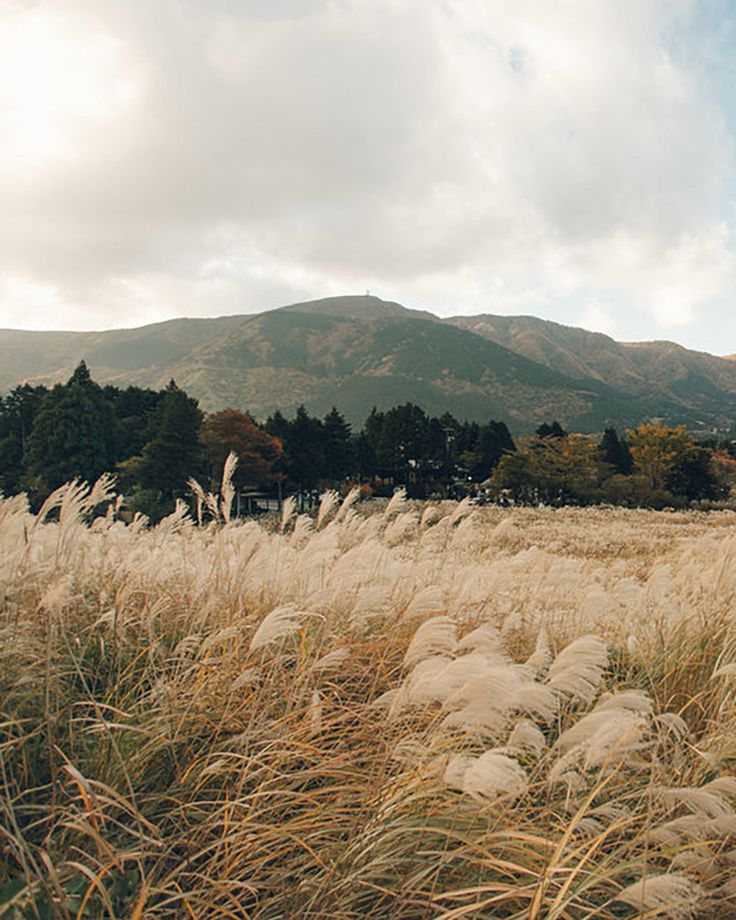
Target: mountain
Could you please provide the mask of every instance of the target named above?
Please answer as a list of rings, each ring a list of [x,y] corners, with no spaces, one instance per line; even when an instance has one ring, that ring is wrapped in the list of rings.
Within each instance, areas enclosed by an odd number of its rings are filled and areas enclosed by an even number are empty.
[[[668,341],[621,343],[606,335],[526,316],[511,317],[487,315],[456,317],[446,320],[452,325],[474,333],[558,371],[573,379],[603,381],[620,392],[646,401],[656,407],[654,414],[674,419],[679,418],[691,425],[730,425],[736,416],[736,366],[733,361],[688,349]]]
[[[603,336],[528,317],[457,317],[447,320],[367,295],[330,298],[292,305],[256,314],[205,319],[182,319],[131,329],[89,333],[0,331],[0,387],[6,389],[23,380],[47,383],[65,379],[83,357],[97,381],[161,387],[172,377],[211,411],[229,405],[248,410],[261,419],[277,409],[290,414],[302,401],[312,413],[323,414],[335,405],[359,426],[374,405],[381,409],[412,400],[434,415],[448,411],[458,417],[481,420],[504,418],[518,434],[556,417],[575,431],[599,431],[608,423],[626,427],[652,415],[693,424],[723,425],[736,413],[736,363],[691,352],[670,343],[622,344]]]
[[[20,381],[31,378],[53,381],[66,379],[82,358],[106,381],[120,375],[132,375],[153,367],[164,367],[185,357],[203,341],[223,334],[241,324],[247,318],[242,316],[210,319],[177,319],[137,328],[95,332],[47,332],[0,329],[0,390],[11,387]]]

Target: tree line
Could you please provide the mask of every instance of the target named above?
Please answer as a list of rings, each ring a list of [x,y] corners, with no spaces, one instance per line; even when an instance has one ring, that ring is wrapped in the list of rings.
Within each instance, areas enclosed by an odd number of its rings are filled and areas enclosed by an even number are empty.
[[[644,424],[624,437],[609,428],[599,442],[587,436],[567,433],[557,422],[540,426],[533,436],[515,442],[505,422],[492,420],[485,424],[457,420],[449,413],[433,418],[411,402],[382,412],[374,408],[357,434],[336,407],[320,419],[300,405],[292,419],[276,411],[261,425],[247,413],[230,408],[205,415],[196,401],[172,381],[163,389],[98,385],[82,361],[67,382],[53,387],[19,385],[0,400],[0,490],[5,496],[25,491],[35,506],[61,484],[75,478],[93,481],[105,472],[114,472],[130,506],[156,519],[169,512],[177,498],[187,496],[190,476],[215,487],[231,449],[239,456],[234,484],[239,493],[249,490],[270,494],[305,493],[362,482],[367,490],[387,494],[401,484],[415,497],[458,496],[482,484],[484,493],[500,501],[560,503],[600,503],[660,506],[723,497],[736,479],[736,462],[721,445],[702,446],[682,428],[669,428],[659,423]]]

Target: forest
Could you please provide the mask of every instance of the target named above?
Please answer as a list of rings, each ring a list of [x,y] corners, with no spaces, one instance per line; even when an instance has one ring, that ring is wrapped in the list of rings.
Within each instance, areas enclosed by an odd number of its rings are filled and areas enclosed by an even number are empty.
[[[97,384],[82,361],[66,383],[51,387],[19,385],[0,399],[0,491],[7,496],[25,492],[35,508],[54,490],[72,479],[93,482],[104,473],[113,473],[129,507],[156,521],[172,511],[178,498],[190,498],[192,477],[212,488],[220,481],[227,456],[233,451],[239,459],[233,483],[238,493],[281,498],[294,493],[313,502],[326,488],[345,492],[358,483],[366,495],[390,495],[401,485],[414,498],[460,498],[472,493],[481,501],[521,504],[607,504],[656,508],[727,501],[736,478],[736,451],[731,440],[697,440],[682,426],[670,428],[653,419],[624,434],[609,426],[599,438],[567,432],[556,420],[540,426],[533,436],[515,440],[504,421],[460,421],[448,413],[436,418],[410,402],[381,412],[374,408],[357,434],[336,407],[319,419],[301,405],[290,419],[277,410],[260,424],[248,413],[230,407],[208,414],[172,380],[163,390]]]

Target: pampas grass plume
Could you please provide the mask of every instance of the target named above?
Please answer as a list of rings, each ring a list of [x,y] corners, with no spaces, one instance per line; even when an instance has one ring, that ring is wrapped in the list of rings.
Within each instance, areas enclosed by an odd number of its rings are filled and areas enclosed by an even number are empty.
[[[404,511],[407,503],[406,498],[406,491],[403,487],[394,492],[384,511],[384,518],[388,519],[392,516],[400,513]]]
[[[409,667],[431,656],[452,654],[457,647],[456,634],[456,623],[447,616],[439,616],[426,621],[417,630],[408,647],[404,657],[404,666]]]
[[[617,895],[616,900],[628,904],[641,912],[655,912],[659,916],[680,920],[688,920],[697,916],[697,911],[702,899],[702,892],[698,885],[685,876],[676,874],[662,874],[647,877],[628,886]]]
[[[252,638],[249,651],[253,652],[265,646],[288,636],[297,630],[301,624],[301,620],[305,615],[304,611],[299,611],[294,604],[287,604],[278,607],[271,611],[262,621]]]

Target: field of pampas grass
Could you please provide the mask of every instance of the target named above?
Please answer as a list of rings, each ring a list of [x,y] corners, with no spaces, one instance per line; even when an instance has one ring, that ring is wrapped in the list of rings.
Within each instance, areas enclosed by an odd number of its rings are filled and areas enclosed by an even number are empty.
[[[379,511],[328,495],[318,518],[296,516],[289,501],[279,522],[228,521],[232,495],[219,500],[200,491],[193,517],[183,506],[157,526],[121,522],[109,480],[93,488],[73,483],[56,493],[34,517],[22,497],[0,501],[0,916],[49,918],[527,918],[736,917],[736,515],[588,509],[474,509],[465,503],[416,506],[398,496]]]

